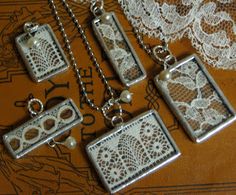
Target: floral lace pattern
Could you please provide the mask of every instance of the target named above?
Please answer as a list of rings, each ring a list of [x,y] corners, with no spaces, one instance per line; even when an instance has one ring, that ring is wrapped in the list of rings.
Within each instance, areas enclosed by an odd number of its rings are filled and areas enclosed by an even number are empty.
[[[155,159],[161,156],[166,152],[164,151],[172,150],[170,145],[168,141],[165,137],[163,133],[159,130],[157,126],[146,122],[143,122],[141,127],[140,134],[140,135],[142,142],[147,149],[148,152],[151,158],[151,159]]]
[[[94,164],[95,164],[101,177],[103,177],[107,185],[112,191],[116,191],[121,186],[130,182],[141,176],[152,169],[177,155],[179,152],[171,140],[166,130],[162,129],[154,113],[151,112],[147,115],[138,118],[132,122],[126,125],[97,142],[89,146],[87,151],[88,151]]]
[[[108,57],[110,56],[116,71],[117,71],[122,80],[126,83],[132,83],[137,80],[141,80],[139,79],[145,75],[140,67],[141,66],[143,66],[138,61],[136,55],[129,44],[127,42],[124,37],[124,36],[118,26],[113,15],[114,14],[110,14],[110,18],[109,22],[107,21],[104,22],[103,20],[98,21],[97,22],[95,18],[95,23],[94,28],[98,30],[99,35],[99,39],[101,38],[104,44],[105,45],[101,44],[106,48],[105,51],[109,52]]]
[[[161,0],[118,0],[125,14],[134,27],[137,27],[142,33],[153,37],[165,39],[167,41],[173,41],[183,37],[187,37],[191,40],[192,44],[198,51],[204,60],[214,67],[225,69],[236,69],[236,13],[235,11],[236,7],[235,0],[212,0],[208,1],[204,0],[181,0],[175,1],[169,0],[165,1]],[[162,34],[159,32],[161,28]]]
[[[193,132],[195,137],[197,138],[206,134],[210,132],[214,128],[221,124],[233,115],[232,114],[224,102],[224,101],[207,76],[202,70],[196,60],[192,59],[174,69],[172,72],[172,79],[165,81],[158,81],[161,85],[165,92],[170,98],[173,105],[175,105],[182,115],[187,122]]]

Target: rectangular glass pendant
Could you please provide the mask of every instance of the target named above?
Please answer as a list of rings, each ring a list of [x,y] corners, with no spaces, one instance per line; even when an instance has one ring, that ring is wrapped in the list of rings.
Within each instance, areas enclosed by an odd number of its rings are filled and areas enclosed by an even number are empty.
[[[171,73],[171,78],[167,80],[161,80],[159,74],[155,78],[155,82],[157,87],[168,104],[192,140],[196,142],[202,142],[228,125],[233,122],[236,118],[235,112],[228,101],[204,66],[200,59],[195,55],[191,55],[170,67],[167,71]]]
[[[105,12],[100,16],[96,17],[93,21],[92,24],[95,34],[113,66],[113,67],[119,76],[122,83],[126,86],[130,86],[142,80],[146,77],[146,73],[138,57],[130,43],[116,16],[113,12],[109,13]]]
[[[17,37],[16,38],[16,45],[30,75],[35,82],[39,82],[50,79],[52,77],[68,69],[69,64],[63,51],[56,37],[51,28],[47,23],[38,27],[37,33],[35,32],[34,36],[30,36],[27,32]]]
[[[54,138],[60,135],[69,130],[74,126],[82,122],[83,118],[82,115],[78,109],[75,104],[71,99],[67,99],[61,103],[31,119],[31,120],[23,124],[7,134],[3,135],[3,141],[6,147],[12,156],[17,159],[21,157],[40,146],[45,143],[49,142]]]
[[[89,157],[97,172],[105,187],[110,193],[114,193],[124,188],[130,184],[144,177],[167,164],[177,158],[180,154],[179,150],[175,143],[156,111],[150,110],[134,118],[121,126],[115,128],[110,132],[95,140],[89,144],[86,148]]]

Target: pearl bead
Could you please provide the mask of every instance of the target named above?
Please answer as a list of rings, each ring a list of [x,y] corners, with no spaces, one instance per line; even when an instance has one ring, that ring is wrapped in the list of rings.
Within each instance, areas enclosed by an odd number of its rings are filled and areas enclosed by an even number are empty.
[[[101,21],[105,21],[103,22],[108,21],[109,21],[111,17],[109,16],[111,15],[104,13],[106,14],[103,14],[101,19],[103,20]]]
[[[27,41],[27,46],[30,48],[35,47],[39,47],[40,46],[40,42],[39,42],[38,38],[32,37]]]
[[[123,102],[128,103],[130,103],[132,100],[132,93],[131,93],[127,90],[126,90],[122,91],[122,93],[120,94],[120,98]]]
[[[64,142],[63,145],[64,145],[69,149],[75,149],[77,145],[77,143],[74,137],[69,136]]]
[[[171,79],[171,72],[170,72],[167,70],[163,70],[159,75],[159,79],[163,81],[167,81],[167,80]]]

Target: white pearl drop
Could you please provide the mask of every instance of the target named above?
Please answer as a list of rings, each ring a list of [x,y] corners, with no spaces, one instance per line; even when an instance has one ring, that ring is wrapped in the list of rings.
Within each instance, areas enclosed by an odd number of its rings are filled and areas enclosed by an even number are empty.
[[[105,15],[106,20],[110,20],[110,15],[108,14]]]
[[[167,80],[171,79],[171,72],[167,70],[163,70],[159,75],[159,79],[163,81],[167,81]]]
[[[110,15],[108,14],[103,14],[102,16],[102,20],[105,21],[109,21],[110,19]]]
[[[103,14],[101,18],[102,21],[106,23],[107,22],[109,21],[111,17],[110,16],[109,14]]]
[[[40,43],[38,39],[34,37],[31,37],[27,42],[27,46],[30,48],[35,47],[39,47],[40,45]]]
[[[69,136],[65,141],[63,144],[64,145],[69,149],[75,149],[77,145],[77,142],[74,137]]]
[[[128,103],[130,103],[132,100],[132,93],[131,93],[127,90],[126,90],[122,91],[122,93],[120,94],[120,98],[123,102]]]

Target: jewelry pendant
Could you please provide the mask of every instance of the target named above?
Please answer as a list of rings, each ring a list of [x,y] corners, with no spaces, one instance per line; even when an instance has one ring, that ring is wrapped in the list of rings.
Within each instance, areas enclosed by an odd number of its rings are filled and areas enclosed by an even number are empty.
[[[16,44],[20,54],[21,55],[28,70],[32,78],[35,82],[40,82],[49,79],[59,73],[63,72],[68,68],[69,64],[63,51],[57,39],[50,26],[47,24],[40,26],[35,23],[25,23],[24,28],[25,33],[17,37],[16,38]]]
[[[93,21],[92,24],[93,29],[100,43],[118,75],[122,83],[126,86],[130,86],[142,80],[146,77],[146,73],[138,57],[130,43],[116,16],[113,12],[109,13],[105,12],[103,8],[103,3],[100,8],[96,6],[96,3],[91,5],[91,10],[96,17]]]
[[[86,148],[87,153],[105,187],[110,193],[114,193],[124,188],[128,185],[138,180],[160,168],[177,158],[180,154],[179,150],[165,126],[156,111],[150,110],[136,117],[130,121],[115,128],[110,132],[90,143]]]
[[[21,157],[45,143],[47,143],[53,147],[57,144],[61,144],[66,146],[70,149],[75,148],[76,142],[74,138],[70,136],[62,142],[55,142],[54,138],[64,133],[69,130],[76,125],[82,122],[83,118],[82,115],[72,100],[68,99],[48,110],[43,112],[43,105],[40,100],[36,99],[31,99],[28,104],[28,108],[30,113],[33,118],[19,127],[8,133],[3,136],[3,141],[6,147],[12,156],[17,159]],[[36,105],[40,108],[37,111],[32,108]]]
[[[226,98],[204,66],[200,59],[196,55],[192,55],[178,62],[155,77],[155,82],[157,87],[168,104],[179,120],[186,131],[193,141],[198,142],[202,142],[228,125],[233,122],[236,118],[235,112]]]

